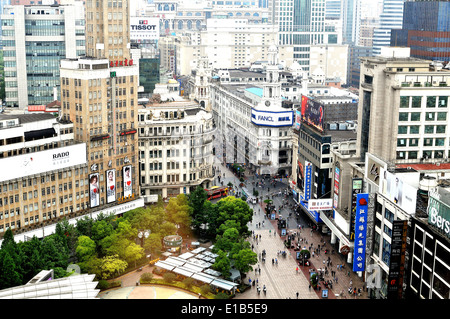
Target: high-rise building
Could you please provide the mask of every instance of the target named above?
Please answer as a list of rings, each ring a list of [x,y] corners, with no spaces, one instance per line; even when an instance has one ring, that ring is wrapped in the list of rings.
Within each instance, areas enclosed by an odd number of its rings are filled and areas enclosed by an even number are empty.
[[[91,195],[91,208],[116,202],[130,201],[139,195],[137,131],[137,117],[138,103],[137,98],[139,69],[133,62],[130,51],[129,1],[125,0],[110,1],[102,0],[98,1],[88,0],[86,4],[86,58],[61,60],[61,98],[62,118],[74,122],[74,140],[86,143],[91,180],[97,179],[99,192]]]
[[[402,29],[403,13],[403,4],[406,0],[383,0],[383,10],[380,16],[379,25],[374,31],[373,45],[374,49],[374,55],[379,55],[381,52],[381,47],[390,45],[391,29]]]
[[[341,6],[341,15],[343,26],[342,24],[343,40],[343,44],[356,44],[358,40],[360,25],[360,16],[361,12],[360,8],[361,4],[360,5],[360,0],[343,0]]]
[[[406,46],[411,48],[411,56],[419,58],[449,62],[450,58],[450,2],[446,1],[414,1],[412,2],[404,2],[403,29],[392,29],[391,35],[390,46]]]
[[[5,6],[2,18],[2,36],[3,44],[6,106],[24,109],[29,105],[45,105],[59,99],[60,91],[59,83],[60,69],[60,60],[66,58],[74,58],[85,54],[84,8],[82,3],[77,1],[69,5],[33,5],[25,6],[21,5]]]
[[[274,19],[272,23],[278,26],[278,44],[280,47],[285,46],[292,46],[294,49],[294,58],[302,66],[305,71],[310,72],[310,46],[316,44],[334,44],[338,43],[338,36],[333,25],[325,25],[325,0],[300,0],[298,1],[290,0],[288,1],[274,1],[272,10],[274,10],[272,16]]]
[[[408,53],[404,54],[399,54],[389,48],[383,48],[381,57],[361,57],[360,96],[358,114],[358,149],[363,161],[366,152],[373,154],[388,162],[395,163],[432,162],[443,161],[449,158],[449,146],[450,134],[448,113],[450,89],[450,71],[433,67],[429,61],[410,57]]]

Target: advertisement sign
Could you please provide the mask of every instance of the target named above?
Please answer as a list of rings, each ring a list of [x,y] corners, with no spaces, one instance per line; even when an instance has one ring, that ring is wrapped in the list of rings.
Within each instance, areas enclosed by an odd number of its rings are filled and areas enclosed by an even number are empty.
[[[324,129],[323,124],[324,112],[324,106],[320,103],[310,98],[304,97],[302,95],[302,122],[314,127],[323,133]]]
[[[100,202],[100,198],[99,177],[99,173],[94,173],[89,175],[89,190],[90,206],[91,208],[99,206]]]
[[[395,203],[402,209],[406,212],[410,214],[414,214],[416,210],[417,189],[405,183],[399,178],[393,174],[382,168],[380,170],[380,193],[385,196],[390,200]]]
[[[333,206],[336,210],[338,207],[339,189],[340,170],[340,168],[336,166],[335,168],[334,181],[334,189],[333,202]]]
[[[127,197],[132,195],[132,166],[130,165],[128,165],[123,167],[123,183],[124,193],[124,197]]]
[[[311,197],[311,192],[312,172],[312,163],[305,161],[305,176],[304,195],[305,193],[304,200],[308,202]]]
[[[353,271],[365,271],[365,255],[367,235],[367,218],[368,208],[369,194],[365,193],[357,194],[356,207],[355,230],[354,252],[353,267]]]
[[[106,187],[107,199],[107,203],[110,203],[116,201],[116,173],[115,169],[111,169],[106,171]]]
[[[159,40],[160,29],[159,18],[134,17],[130,17],[130,39],[135,40]]]
[[[251,122],[256,125],[263,126],[277,127],[292,126],[294,123],[294,111],[281,111],[277,112],[265,111],[260,111],[253,109],[251,111]]]
[[[397,220],[393,221],[393,225],[392,229],[390,263],[389,267],[388,284],[387,293],[388,299],[402,299],[403,285],[404,270],[405,260],[406,242],[407,236],[407,229],[408,225],[406,220]]]
[[[297,110],[295,112],[295,124],[294,128],[297,130],[301,129],[300,128],[301,118],[301,111]]]
[[[330,210],[332,209],[333,201],[332,199],[310,199],[308,202],[308,209],[311,210],[321,211],[326,210]]]
[[[63,169],[73,166],[87,163],[86,156],[86,143],[81,143],[79,144],[46,150],[38,152],[29,153],[0,159],[0,182],[24,177],[36,174],[44,173],[49,171]]]
[[[439,195],[433,192],[429,192],[428,205],[427,211],[428,215],[428,223],[432,226],[436,228],[447,237],[450,238],[450,207],[441,201]]]
[[[365,164],[365,177],[372,182],[379,186],[380,181],[381,169],[382,169],[386,170],[387,164],[372,155],[368,153],[366,153]]]
[[[363,179],[361,178],[356,178],[352,179],[352,191],[351,212],[350,234],[355,234],[355,224],[356,206],[357,194],[361,193],[362,192],[363,184]]]

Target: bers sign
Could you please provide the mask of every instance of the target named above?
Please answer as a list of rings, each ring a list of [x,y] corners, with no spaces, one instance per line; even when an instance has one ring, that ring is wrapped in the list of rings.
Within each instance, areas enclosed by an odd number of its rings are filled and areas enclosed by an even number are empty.
[[[130,37],[132,40],[136,40],[140,41],[145,40],[159,40],[159,27],[160,23],[158,18],[131,17],[130,30]]]

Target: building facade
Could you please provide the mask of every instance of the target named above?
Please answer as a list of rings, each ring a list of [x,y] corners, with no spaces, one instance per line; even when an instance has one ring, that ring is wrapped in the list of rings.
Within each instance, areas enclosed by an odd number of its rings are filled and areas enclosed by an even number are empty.
[[[86,143],[89,168],[89,178],[94,184],[96,179],[99,187],[91,186],[96,192],[91,194],[90,208],[95,211],[108,204],[136,201],[140,194],[139,187],[139,179],[137,122],[138,110],[138,84],[139,68],[133,61],[130,50],[129,1],[86,1],[86,58],[61,60],[61,117],[73,123],[75,141]]]
[[[411,56],[423,59],[450,62],[450,3],[445,1],[419,1],[409,2],[404,2],[404,12],[402,28],[392,30],[390,46],[406,46],[411,48]],[[411,17],[417,17],[412,20]]]
[[[216,155],[225,163],[240,163],[260,174],[290,176],[291,164],[291,138],[290,133],[294,114],[292,104],[285,104],[281,96],[281,83],[279,79],[280,70],[278,66],[277,48],[273,45],[269,50],[269,57],[264,80],[256,83],[248,82],[248,84],[236,81],[226,84],[219,84],[221,81],[220,77],[211,84],[211,106],[217,128],[216,141]],[[253,72],[260,76],[255,79],[264,78],[261,73]]]
[[[31,105],[46,105],[60,98],[60,83],[59,74],[60,61],[65,58],[74,58],[85,54],[84,7],[80,1],[70,5],[31,5],[27,6],[17,5],[5,7],[2,17],[2,32],[4,63],[6,106],[24,109]]]
[[[381,47],[388,46],[390,45],[391,31],[393,29],[401,29],[403,20],[403,5],[406,0],[383,0],[383,9],[379,19],[379,23],[378,27],[374,29],[373,44],[374,51],[374,55],[381,55]]]
[[[448,103],[450,74],[448,70],[436,68],[428,61],[415,58],[397,56],[390,50],[385,57],[361,58],[360,97],[358,115],[359,152],[363,158],[366,151],[379,156],[388,162],[399,163],[411,163],[420,161],[429,162],[444,161],[449,157]]]
[[[199,185],[205,188],[211,187],[214,179],[213,160],[213,136],[216,132],[212,114],[207,112],[195,102],[185,100],[180,101],[151,104],[141,107],[138,112],[139,124],[139,156],[141,193],[148,202],[151,195],[159,195],[164,199],[176,196],[180,194],[189,194]]]

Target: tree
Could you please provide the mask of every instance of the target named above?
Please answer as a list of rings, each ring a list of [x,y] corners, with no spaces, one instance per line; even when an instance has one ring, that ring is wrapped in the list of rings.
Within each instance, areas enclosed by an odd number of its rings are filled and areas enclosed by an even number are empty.
[[[233,255],[234,265],[234,267],[242,273],[245,273],[253,269],[252,268],[251,265],[255,265],[257,262],[257,254],[250,249],[246,248],[248,249],[245,249],[239,250],[239,252]]]
[[[120,258],[116,255],[112,255],[110,256],[106,256],[101,259],[100,262],[99,268],[100,274],[99,274],[101,279],[107,279],[112,278],[114,274],[118,275],[124,271],[125,271],[128,265],[125,261],[118,259]]]
[[[2,249],[0,252],[0,289],[4,289],[20,285],[22,284],[21,275],[17,270],[17,267],[14,260],[8,251]]]
[[[148,238],[145,239],[144,245],[144,249],[149,251],[153,254],[154,254],[162,249],[162,239],[159,234],[151,233]]]
[[[170,199],[168,204],[166,208],[167,218],[168,221],[173,223],[180,228],[180,232],[185,234],[189,234],[190,232],[191,215],[192,215],[191,211],[194,210],[189,206],[189,202],[187,196],[183,194],[180,194],[176,197]]]
[[[212,264],[212,268],[220,272],[224,277],[225,278],[229,277],[231,274],[230,270],[231,268],[231,263],[227,253],[221,250],[220,249],[217,253],[218,256],[217,256],[213,265]]]
[[[78,239],[78,244],[76,248],[76,254],[78,258],[78,260],[82,262],[87,260],[96,256],[96,245],[94,241],[90,238],[87,236],[80,236]]]
[[[237,222],[239,234],[246,236],[249,234],[248,228],[247,224],[252,220],[253,215],[253,211],[245,201],[236,198],[232,196],[230,196],[220,200],[217,204],[218,214],[216,224],[220,225],[228,220],[233,220]]]
[[[93,224],[92,229],[92,238],[95,242],[99,242],[106,237],[111,235],[113,232],[113,226],[105,220],[98,220]]]
[[[196,233],[199,234],[201,229],[201,226],[206,223],[205,213],[204,206],[207,201],[207,193],[201,186],[197,186],[197,188],[188,196],[189,206],[193,209],[190,211],[191,215],[191,223]]]
[[[54,233],[53,235],[46,237],[42,240],[41,250],[41,254],[43,258],[43,262],[45,269],[53,269],[57,267],[60,267],[64,269],[68,268],[69,253],[68,248],[65,244],[65,242],[59,238]]]

